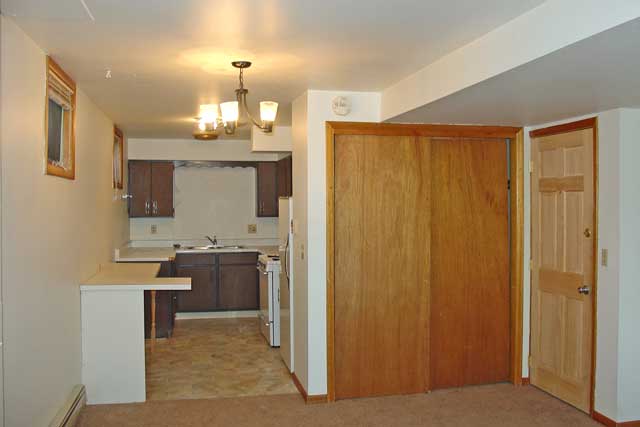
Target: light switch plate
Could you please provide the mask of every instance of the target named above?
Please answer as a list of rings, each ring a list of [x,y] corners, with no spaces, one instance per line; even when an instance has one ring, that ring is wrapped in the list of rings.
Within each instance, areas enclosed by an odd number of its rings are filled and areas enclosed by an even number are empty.
[[[249,234],[256,234],[257,232],[257,225],[255,224],[249,224],[247,230]]]
[[[151,225],[151,234],[157,234],[157,226],[158,225],[155,224]]]

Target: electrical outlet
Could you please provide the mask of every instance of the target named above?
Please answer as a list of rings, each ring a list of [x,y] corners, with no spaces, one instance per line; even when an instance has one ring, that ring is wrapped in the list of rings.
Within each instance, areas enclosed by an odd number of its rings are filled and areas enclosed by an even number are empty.
[[[150,228],[151,234],[157,234],[157,226],[158,225],[154,224],[152,225],[151,226],[151,230]]]
[[[251,234],[256,234],[257,232],[257,225],[255,224],[249,224],[248,227],[248,233]]]
[[[607,267],[608,265],[608,249],[602,249],[601,254],[601,264],[603,267]]]

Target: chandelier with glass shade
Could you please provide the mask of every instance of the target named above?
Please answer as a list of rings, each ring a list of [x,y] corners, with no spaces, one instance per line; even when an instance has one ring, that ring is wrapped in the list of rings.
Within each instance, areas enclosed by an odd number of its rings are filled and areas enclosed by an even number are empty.
[[[273,125],[277,115],[278,103],[271,101],[264,101],[260,102],[260,122],[256,121],[249,111],[246,98],[249,91],[244,86],[244,80],[243,71],[251,66],[251,62],[247,61],[235,61],[231,63],[234,67],[239,69],[239,88],[235,90],[236,96],[236,101],[224,102],[220,104],[208,104],[200,105],[200,112],[199,117],[196,117],[197,127],[193,134],[193,138],[201,140],[216,140],[223,129],[226,135],[233,135],[237,127],[243,125],[248,122],[240,120],[246,116],[250,122],[265,133],[271,133],[273,130]]]

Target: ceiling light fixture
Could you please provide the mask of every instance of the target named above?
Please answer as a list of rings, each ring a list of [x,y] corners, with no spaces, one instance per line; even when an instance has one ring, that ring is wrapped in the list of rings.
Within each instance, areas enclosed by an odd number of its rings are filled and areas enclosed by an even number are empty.
[[[278,103],[273,101],[264,101],[260,102],[260,124],[255,120],[248,109],[246,98],[249,90],[244,87],[244,78],[243,73],[245,69],[251,67],[251,62],[247,61],[233,61],[232,66],[239,69],[239,88],[235,90],[236,96],[236,101],[222,102],[219,106],[216,104],[205,104],[200,106],[200,116],[196,117],[197,127],[193,134],[195,139],[204,140],[210,140],[217,139],[221,128],[224,129],[224,133],[228,135],[233,135],[238,126],[243,126],[245,122],[239,120],[246,116],[250,122],[264,132],[270,134],[273,130],[273,125],[277,115]],[[217,113],[219,108],[220,114]]]

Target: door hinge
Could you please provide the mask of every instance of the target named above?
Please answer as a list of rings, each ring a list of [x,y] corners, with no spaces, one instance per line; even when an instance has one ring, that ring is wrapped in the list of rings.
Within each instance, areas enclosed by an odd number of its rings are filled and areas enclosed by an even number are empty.
[[[531,258],[529,261],[529,268],[532,272],[533,268],[533,262]]]
[[[509,178],[507,184],[507,189],[510,190],[511,188],[511,181]]]
[[[529,163],[529,173],[533,173],[533,171],[534,165],[532,159]]]
[[[528,357],[528,365],[531,366],[532,364],[532,357],[530,354]]]

